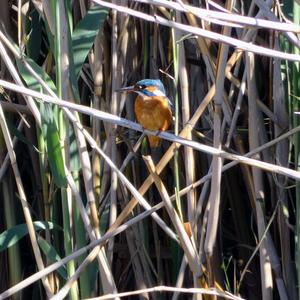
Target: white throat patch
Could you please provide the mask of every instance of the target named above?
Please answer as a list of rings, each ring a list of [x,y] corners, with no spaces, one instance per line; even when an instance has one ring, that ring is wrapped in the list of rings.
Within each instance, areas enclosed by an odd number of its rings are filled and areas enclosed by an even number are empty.
[[[152,92],[155,96],[159,96],[166,97],[165,95],[161,90],[157,89],[156,90]]]
[[[166,96],[162,91],[161,91],[157,89],[157,90],[152,91],[150,92],[149,90],[149,93],[153,94],[151,96],[167,97]],[[146,95],[144,92],[140,91],[134,91],[137,93],[143,98],[147,98],[150,97],[150,95]]]

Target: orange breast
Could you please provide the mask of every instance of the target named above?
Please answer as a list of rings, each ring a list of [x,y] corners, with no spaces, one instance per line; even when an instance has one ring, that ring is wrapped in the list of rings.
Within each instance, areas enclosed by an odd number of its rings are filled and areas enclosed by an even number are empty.
[[[167,130],[170,126],[172,121],[172,113],[169,107],[167,99],[160,97],[154,97],[144,98],[144,99],[140,96],[138,96],[135,101],[135,113],[137,121],[146,129],[151,130],[159,130],[163,131]]]

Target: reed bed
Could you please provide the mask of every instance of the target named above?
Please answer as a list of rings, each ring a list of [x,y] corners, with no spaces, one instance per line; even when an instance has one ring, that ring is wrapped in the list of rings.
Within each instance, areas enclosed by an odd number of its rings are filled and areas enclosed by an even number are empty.
[[[299,78],[300,46],[299,5],[297,1],[267,1],[125,0],[46,1],[15,0],[1,2],[0,21],[0,127],[0,260],[1,264],[0,299],[188,299],[298,299],[300,282],[300,212],[299,117],[295,112],[299,111],[300,84]],[[172,103],[174,122],[168,132],[152,132],[136,124],[133,106],[135,95],[118,93],[116,89],[131,85],[144,78],[161,79]],[[146,135],[158,135],[163,141],[157,150],[149,149]]]

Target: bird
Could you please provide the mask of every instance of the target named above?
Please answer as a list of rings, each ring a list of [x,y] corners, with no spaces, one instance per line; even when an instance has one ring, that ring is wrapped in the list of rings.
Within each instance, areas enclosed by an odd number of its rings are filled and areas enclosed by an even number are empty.
[[[166,92],[163,83],[158,79],[143,79],[130,86],[121,88],[115,91],[122,92],[133,92],[137,94],[134,105],[134,109],[137,122],[144,128],[148,130],[155,131],[164,131],[168,130],[172,122],[172,104],[170,100],[166,95]],[[162,139],[157,136],[148,136],[150,148],[155,148],[159,147]]]

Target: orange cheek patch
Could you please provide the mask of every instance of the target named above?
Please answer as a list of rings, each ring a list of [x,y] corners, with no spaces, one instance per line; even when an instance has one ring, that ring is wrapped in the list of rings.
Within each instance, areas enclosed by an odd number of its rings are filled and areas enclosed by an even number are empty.
[[[156,87],[150,86],[146,88],[149,92],[154,92],[156,89]]]

